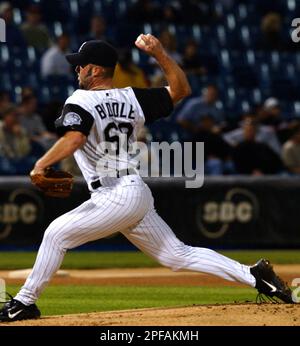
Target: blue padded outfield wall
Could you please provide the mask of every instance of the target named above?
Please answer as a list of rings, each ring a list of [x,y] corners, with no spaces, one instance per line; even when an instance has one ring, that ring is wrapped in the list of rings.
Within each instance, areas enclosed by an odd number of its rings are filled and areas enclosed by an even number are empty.
[[[203,187],[196,189],[186,189],[182,179],[158,179],[146,180],[154,195],[156,209],[181,240],[190,245],[202,246],[216,248],[293,248],[300,247],[300,179],[296,178],[277,177],[263,178],[224,177],[220,178],[206,178]],[[66,199],[62,199],[46,197],[30,184],[29,178],[19,177],[1,177],[0,182],[0,249],[16,249],[37,248],[41,241],[44,231],[49,223],[57,217],[70,210],[89,198],[89,193],[84,182],[80,180],[76,182],[71,196]],[[123,236],[117,235],[89,245],[94,248],[129,248],[129,243]]]

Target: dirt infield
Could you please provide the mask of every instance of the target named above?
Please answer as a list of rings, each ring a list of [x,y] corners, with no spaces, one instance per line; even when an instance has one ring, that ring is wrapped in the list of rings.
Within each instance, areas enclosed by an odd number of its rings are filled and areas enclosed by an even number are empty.
[[[66,275],[54,277],[51,282],[52,285],[72,285],[76,284],[95,285],[112,285],[161,286],[161,285],[180,286],[242,286],[238,283],[226,281],[214,276],[193,272],[173,272],[166,268],[159,267],[155,268],[106,269],[80,270],[68,270]],[[295,278],[300,277],[300,265],[274,265],[275,270],[289,283]],[[7,283],[16,284],[22,284],[30,271],[20,272],[20,278],[10,278],[16,276],[14,271],[0,271],[0,278],[6,279]]]
[[[135,325],[148,326],[168,326],[177,325],[188,326],[192,325],[201,326],[221,325],[230,326],[272,326],[277,325],[300,326],[300,304],[296,305],[255,304],[251,303],[248,304],[204,305],[184,307],[143,309],[127,310],[108,312],[79,314],[45,317],[39,320],[16,322],[9,325],[44,326],[58,325],[79,326],[131,326]],[[69,270],[67,276],[53,278],[52,284],[57,285],[89,284],[94,285],[129,285],[144,286],[148,285],[193,286],[213,286],[222,285],[239,286],[239,284],[225,281],[215,277],[197,273],[185,272],[172,272],[165,268],[141,268],[137,269],[122,269],[82,270]],[[276,265],[275,269],[289,284],[293,278],[300,277],[300,265]],[[24,279],[11,279],[9,271],[0,271],[0,277],[5,278],[8,283],[22,283]]]
[[[156,309],[143,309],[96,313],[45,317],[39,320],[24,321],[12,323],[9,325],[32,326],[133,326],[230,326],[300,326],[300,305],[284,305],[264,304],[260,305],[252,304],[236,304],[232,305],[213,305],[173,308]]]

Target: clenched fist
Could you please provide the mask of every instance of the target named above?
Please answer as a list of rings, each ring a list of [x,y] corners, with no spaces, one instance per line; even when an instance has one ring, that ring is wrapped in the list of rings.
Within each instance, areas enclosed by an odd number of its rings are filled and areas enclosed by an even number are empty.
[[[154,57],[156,57],[163,53],[164,53],[164,49],[162,45],[158,39],[154,36],[150,34],[140,34],[136,40],[135,45],[140,49],[146,53]]]

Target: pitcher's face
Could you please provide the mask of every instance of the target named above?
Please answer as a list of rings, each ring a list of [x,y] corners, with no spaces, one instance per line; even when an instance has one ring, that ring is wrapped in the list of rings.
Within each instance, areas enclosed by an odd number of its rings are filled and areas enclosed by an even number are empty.
[[[79,85],[80,88],[83,89],[87,90],[89,84],[90,84],[92,76],[92,68],[89,63],[88,65],[78,66],[77,65],[75,71],[77,72]]]

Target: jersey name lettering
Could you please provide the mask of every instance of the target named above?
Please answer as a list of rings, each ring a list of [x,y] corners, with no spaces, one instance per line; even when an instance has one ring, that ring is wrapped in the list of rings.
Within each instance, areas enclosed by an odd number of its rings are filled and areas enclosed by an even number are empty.
[[[104,119],[108,117],[116,117],[123,118],[134,119],[134,109],[132,105],[130,105],[130,109],[128,113],[125,112],[125,102],[120,103],[116,102],[107,102],[96,105],[95,108],[101,119]]]

